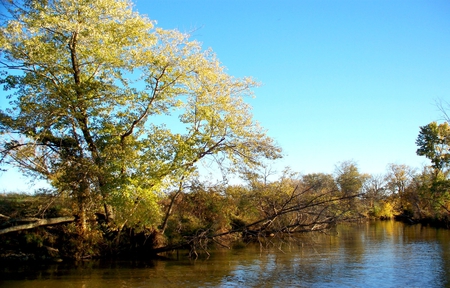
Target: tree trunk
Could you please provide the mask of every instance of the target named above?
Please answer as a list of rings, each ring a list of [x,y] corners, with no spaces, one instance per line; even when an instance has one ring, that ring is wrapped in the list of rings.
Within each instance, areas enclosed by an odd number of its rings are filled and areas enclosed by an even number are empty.
[[[71,222],[75,221],[75,217],[71,216],[69,217],[63,217],[44,219],[39,219],[32,223],[14,226],[3,229],[0,230],[0,235],[12,232],[26,230],[34,228],[41,226],[46,226],[59,224]]]
[[[169,218],[172,212],[174,203],[176,199],[179,195],[181,192],[180,190],[175,193],[175,194],[172,198],[169,206],[164,219],[161,230],[161,234],[165,234],[164,233],[167,227],[168,221]]]
[[[114,215],[112,206],[109,204],[105,203],[104,205],[104,209],[105,213],[106,223],[108,223],[112,221],[113,219],[114,221]]]
[[[183,186],[182,188],[182,186],[184,178],[184,176],[183,176],[179,184],[179,188],[178,190],[172,198],[170,203],[166,214],[162,225],[160,233],[163,235],[167,227],[168,221],[169,218],[172,212],[174,203],[177,197],[181,194]]]
[[[87,207],[86,202],[88,201],[90,192],[88,180],[84,177],[86,175],[84,175],[79,188],[78,203],[78,210],[79,208],[78,215],[78,233],[81,235],[85,235],[85,234],[87,230]]]

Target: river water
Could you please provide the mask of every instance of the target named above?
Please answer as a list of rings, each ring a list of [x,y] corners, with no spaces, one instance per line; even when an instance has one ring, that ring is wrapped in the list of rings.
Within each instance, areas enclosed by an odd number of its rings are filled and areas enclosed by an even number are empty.
[[[60,263],[49,265],[37,265],[0,267],[0,287],[47,287],[51,288],[92,287],[274,287],[450,287],[450,230],[429,228],[418,225],[411,226],[391,221],[378,221],[368,223],[345,225],[339,225],[335,231],[327,235],[321,233],[304,235],[296,244],[278,243],[270,249],[262,249],[257,245],[249,245],[240,249],[214,251],[209,259],[190,260],[180,254],[178,259],[143,261],[88,261],[78,264]]]

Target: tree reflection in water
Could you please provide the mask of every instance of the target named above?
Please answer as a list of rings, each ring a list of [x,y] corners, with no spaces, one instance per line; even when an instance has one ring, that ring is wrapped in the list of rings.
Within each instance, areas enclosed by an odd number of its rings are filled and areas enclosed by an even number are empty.
[[[304,235],[296,244],[277,246],[265,250],[256,245],[248,245],[242,249],[214,251],[209,259],[190,260],[180,254],[178,260],[172,259],[145,261],[89,261],[77,264],[61,263],[51,265],[1,266],[0,287],[139,287],[444,287],[450,285],[450,231],[418,226],[408,226],[397,222],[385,221],[338,226],[337,235],[313,234]]]

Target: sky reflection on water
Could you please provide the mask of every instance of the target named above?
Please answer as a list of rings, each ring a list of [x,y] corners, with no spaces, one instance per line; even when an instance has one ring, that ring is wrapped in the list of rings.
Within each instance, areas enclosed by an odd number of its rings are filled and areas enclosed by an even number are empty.
[[[389,221],[339,226],[336,235],[315,234],[306,236],[300,240],[301,245],[284,246],[282,251],[275,249],[261,251],[258,246],[249,246],[244,249],[214,252],[211,258],[192,261],[182,256],[180,260],[135,262],[104,262],[92,261],[73,266],[64,263],[37,267],[1,267],[0,287],[65,287],[192,287],[378,287],[450,287],[450,231],[417,226],[409,226]]]

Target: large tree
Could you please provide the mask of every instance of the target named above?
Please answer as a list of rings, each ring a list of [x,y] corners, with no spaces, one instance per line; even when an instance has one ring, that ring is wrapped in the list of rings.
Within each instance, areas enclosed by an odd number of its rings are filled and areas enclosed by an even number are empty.
[[[362,196],[363,188],[365,183],[369,177],[367,174],[360,173],[357,164],[353,161],[345,161],[338,164],[335,169],[335,181],[338,187],[341,194],[346,197],[349,197],[347,203],[347,209],[352,212],[360,212],[361,208],[357,200],[356,196]]]
[[[419,147],[416,152],[418,156],[424,156],[431,160],[433,168],[438,172],[443,172],[447,169],[450,164],[450,127],[447,121],[441,124],[434,122],[430,123],[430,124],[420,127],[420,131],[416,141],[417,146]]]
[[[68,193],[76,201],[82,229],[89,203],[112,204],[119,216],[130,217],[136,209],[146,209],[147,221],[155,221],[158,214],[156,196],[169,185],[178,183],[197,169],[196,163],[206,157],[210,157],[231,168],[259,165],[263,159],[280,158],[280,150],[253,119],[243,97],[253,94],[251,90],[256,84],[251,78],[235,78],[225,73],[224,68],[211,50],[203,50],[198,42],[188,40],[188,35],[176,31],[155,28],[153,21],[133,11],[132,3],[126,0],[13,0],[3,2],[7,10],[0,28],[0,80],[10,99],[9,105],[0,111],[1,152],[3,165],[16,165],[24,172],[44,178],[60,192]]]
[[[450,181],[449,177],[450,171],[450,128],[448,116],[441,104],[438,105],[447,121],[440,124],[433,122],[427,125],[420,127],[420,132],[415,143],[419,146],[416,153],[420,156],[424,156],[431,161],[431,171],[425,168],[420,177],[420,187],[422,198],[430,209],[436,215],[445,215],[446,218],[450,211]]]

